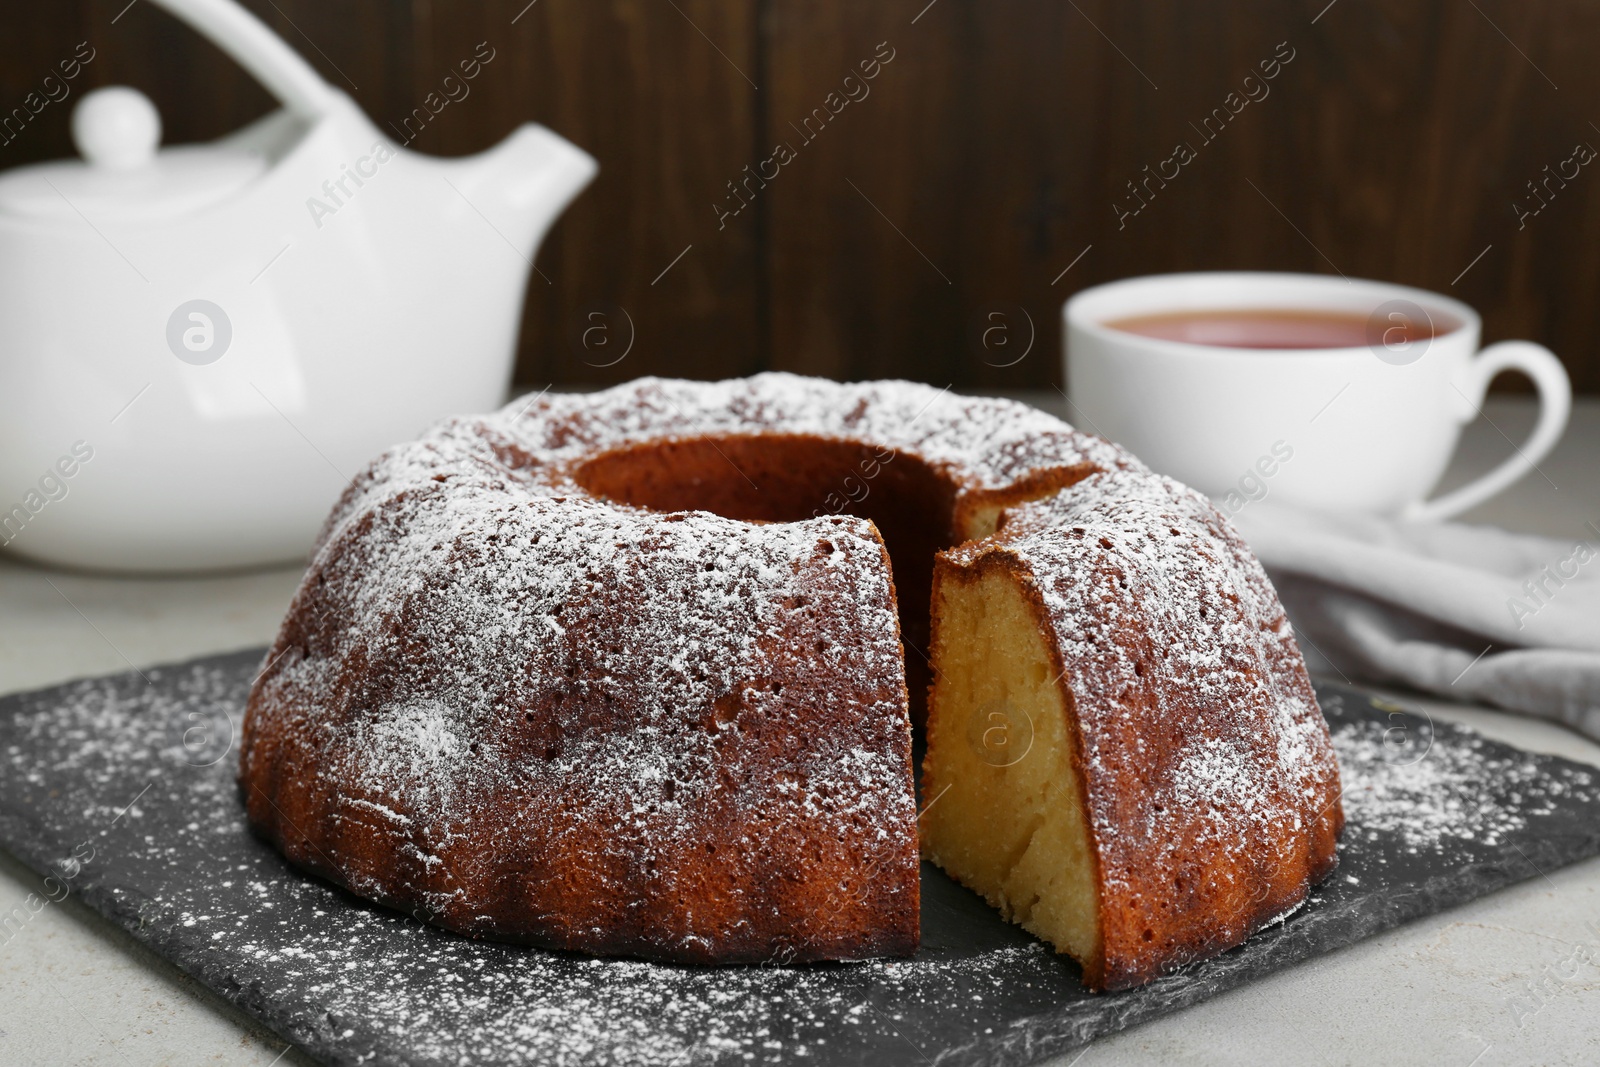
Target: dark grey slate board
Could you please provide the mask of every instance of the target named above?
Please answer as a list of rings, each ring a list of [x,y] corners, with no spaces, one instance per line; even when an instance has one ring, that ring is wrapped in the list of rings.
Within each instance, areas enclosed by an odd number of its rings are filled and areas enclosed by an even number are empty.
[[[1075,969],[932,868],[924,867],[923,949],[911,960],[784,968],[684,968],[570,956],[457,938],[298,874],[246,830],[234,781],[232,752],[239,712],[262,653],[249,651],[0,699],[0,842],[37,871],[50,873],[131,934],[311,1054],[334,1064],[689,1064],[693,1063],[1026,1064],[1199,1001],[1287,965],[1600,852],[1600,782],[1592,768],[1508,748],[1338,685],[1318,684],[1340,754],[1349,820],[1338,869],[1303,908],[1231,952],[1134,991],[1096,996],[1082,991]]]

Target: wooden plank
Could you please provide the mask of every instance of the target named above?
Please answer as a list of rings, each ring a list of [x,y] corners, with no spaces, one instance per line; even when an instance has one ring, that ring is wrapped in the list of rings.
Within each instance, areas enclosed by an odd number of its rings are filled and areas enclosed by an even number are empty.
[[[766,140],[760,157],[771,180],[756,188],[746,215],[771,218],[765,265],[770,278],[772,363],[776,368],[841,377],[875,377],[899,372],[945,385],[961,328],[959,280],[966,281],[957,233],[950,223],[961,185],[961,168],[952,142],[966,124],[949,118],[958,105],[958,83],[946,66],[966,54],[948,18],[924,17],[922,25],[910,26],[917,9],[904,3],[861,4],[772,0],[768,26],[770,89],[764,97]],[[946,0],[947,16],[962,5]]]
[[[0,1],[0,114],[0,169],[65,155],[72,151],[68,130],[71,109],[86,90],[94,85],[94,68],[104,60],[91,43],[85,51],[80,47],[89,41],[88,25],[81,4],[63,4],[44,7],[15,0]]]
[[[758,71],[754,5],[713,0],[493,0],[465,9],[439,7],[418,22],[417,54],[432,57],[432,70],[418,64],[419,91],[481,41],[499,51],[456,118],[419,138],[417,147],[453,153],[487,148],[524,121],[540,121],[597,157],[600,174],[546,238],[529,291],[518,370],[520,382],[614,382],[646,374],[717,378],[753,373],[763,365],[755,233],[731,227],[719,231],[711,206],[724,183],[749,161],[756,91],[747,79]]]

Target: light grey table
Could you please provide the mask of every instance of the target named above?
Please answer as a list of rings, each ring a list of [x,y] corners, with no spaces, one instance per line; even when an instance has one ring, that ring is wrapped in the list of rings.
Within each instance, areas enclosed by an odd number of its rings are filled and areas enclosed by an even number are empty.
[[[1059,1067],[1110,1064],[1317,1064],[1422,1063],[1474,1067],[1508,1064],[1597,1064],[1600,1052],[1600,860],[1541,877],[1464,907],[1414,923],[1125,1033],[1106,1038],[1058,1061]],[[10,1067],[85,1064],[125,1067],[174,1064],[304,1064],[308,1061],[75,900],[48,906],[0,949],[0,1064]],[[14,692],[70,679],[268,643],[299,577],[297,568],[185,581],[112,579],[38,570],[0,559],[0,692]],[[1534,475],[1465,518],[1518,530],[1578,539],[1589,521],[1600,522],[1600,401],[1580,402],[1563,444]],[[1556,726],[1471,707],[1415,700],[1439,718],[1465,722],[1500,740],[1600,765],[1600,747]],[[1445,484],[1459,484],[1510,451],[1531,423],[1531,403],[1512,398],[1495,400],[1469,431]],[[0,914],[42,888],[37,877],[0,851]],[[1061,413],[1059,397],[1027,396]]]

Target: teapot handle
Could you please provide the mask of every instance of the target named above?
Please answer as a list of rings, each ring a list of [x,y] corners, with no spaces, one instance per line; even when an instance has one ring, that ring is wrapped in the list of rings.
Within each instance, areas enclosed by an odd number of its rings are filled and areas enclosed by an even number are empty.
[[[252,14],[231,0],[152,0],[155,4],[177,17],[214,43],[253,75],[295,116],[313,121],[328,113],[335,105],[336,93],[303,58]]]

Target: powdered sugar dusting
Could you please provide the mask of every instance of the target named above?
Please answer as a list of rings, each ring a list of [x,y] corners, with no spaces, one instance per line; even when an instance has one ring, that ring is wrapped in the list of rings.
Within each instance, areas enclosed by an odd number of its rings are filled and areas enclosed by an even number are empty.
[[[349,940],[310,938],[291,947],[246,939],[236,946],[239,952],[261,958],[337,1019],[359,1016],[363,1029],[405,1045],[414,1061],[432,1064],[626,1064],[647,1067],[680,1067],[692,1063],[829,1063],[832,1049],[853,1047],[888,1030],[886,1044],[905,1040],[894,1034],[895,1019],[950,1001],[953,990],[964,991],[977,1018],[985,999],[1031,972],[1044,978],[1060,966],[1040,944],[994,949],[965,958],[866,962],[843,967],[747,967],[714,971],[623,960],[569,959],[555,965],[498,971],[491,981],[462,967],[469,962],[431,939],[407,938],[406,953],[363,962],[364,986],[359,1004],[351,996],[349,975],[341,973],[349,956]],[[453,1023],[463,1017],[481,1021],[465,1034]],[[345,931],[361,941],[378,930]]]
[[[1397,745],[1396,726],[1370,720],[1339,725],[1332,737],[1343,767],[1343,802],[1350,822],[1346,832],[1370,842],[1398,838],[1409,852],[1437,852],[1463,842],[1497,846],[1525,830],[1530,820],[1556,812],[1568,798],[1584,793],[1595,784],[1595,776],[1583,773],[1553,778],[1533,755],[1490,746],[1478,735],[1465,732],[1450,746],[1429,745],[1418,752],[1416,744]],[[1506,798],[1507,803],[1485,803],[1485,785]]]
[[[1082,466],[1111,469],[1129,464],[1128,454],[1108,442],[1079,432],[1045,412],[1011,400],[960,396],[915,382],[886,381],[845,384],[782,373],[767,373],[748,378],[708,383],[645,378],[597,394],[547,394],[528,406],[513,404],[493,420],[506,434],[529,441],[546,464],[559,469],[584,456],[645,441],[730,433],[784,433],[866,442],[916,455],[971,489],[1001,489],[1042,468]]]

